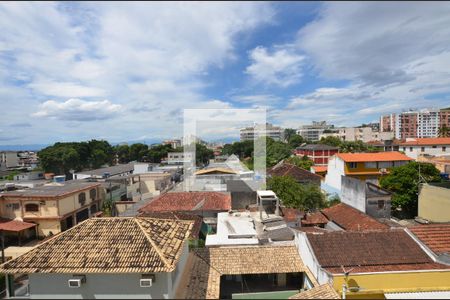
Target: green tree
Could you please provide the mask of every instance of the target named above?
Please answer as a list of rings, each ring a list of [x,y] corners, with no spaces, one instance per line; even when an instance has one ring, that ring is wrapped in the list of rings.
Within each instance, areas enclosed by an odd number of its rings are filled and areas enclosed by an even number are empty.
[[[450,135],[450,128],[448,127],[444,124],[443,126],[438,129],[438,136],[441,137],[449,137]]]
[[[196,162],[197,166],[205,165],[208,164],[210,159],[214,157],[213,150],[209,149],[204,145],[202,144],[196,143]]]
[[[295,135],[296,135],[296,130],[291,128],[286,128],[284,131],[284,137],[285,141],[289,142],[291,137]]]
[[[337,137],[332,136],[328,136],[326,137],[322,137],[318,143],[336,147],[340,147],[342,143],[341,139]]]
[[[142,161],[145,155],[146,157],[148,150],[148,145],[140,143],[135,143],[130,146],[129,149],[130,160],[133,161]]]
[[[325,195],[323,194],[318,186],[309,184],[305,185],[299,184],[291,176],[274,176],[267,181],[267,188],[275,192],[285,206],[306,211],[319,209],[320,208],[326,207]]]
[[[304,143],[305,143],[305,141],[303,137],[299,135],[295,134],[289,138],[288,143],[292,149],[294,149],[298,147]]]
[[[170,145],[159,145],[148,149],[145,160],[149,162],[156,163],[160,163],[162,159],[167,157],[168,153],[174,151],[182,152],[183,151],[182,147],[181,149],[172,149]]]
[[[305,155],[302,157],[296,156],[292,156],[286,159],[286,162],[293,164],[301,168],[309,171],[312,165],[313,167],[314,163],[314,162]]]
[[[412,162],[402,166],[393,168],[390,173],[380,179],[380,186],[393,192],[392,201],[392,208],[394,213],[401,217],[412,218],[417,216],[418,202],[419,184],[424,182],[438,182],[442,181],[439,170],[434,165],[427,163]],[[419,166],[420,168],[420,177],[419,174]],[[400,209],[401,213],[397,213]]]
[[[114,151],[117,155],[118,159],[118,162],[122,164],[125,163],[127,163],[131,161],[130,151],[130,147],[126,144],[124,145],[118,145],[114,147]],[[147,155],[147,154],[148,153],[144,154]]]
[[[292,150],[288,144],[279,141],[275,141],[271,138],[267,138],[266,143],[266,165],[267,167],[271,167],[278,163],[280,161],[291,156],[292,152]]]

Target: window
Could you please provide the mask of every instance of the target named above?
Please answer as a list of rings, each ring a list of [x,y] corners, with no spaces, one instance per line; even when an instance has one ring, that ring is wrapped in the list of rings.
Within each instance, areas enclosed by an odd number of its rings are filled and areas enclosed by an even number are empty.
[[[378,162],[378,168],[391,168],[393,166],[393,162],[389,161],[387,162]]]
[[[403,151],[406,151],[406,147],[403,147]]]
[[[365,168],[377,168],[377,163],[375,162],[366,162],[365,164]]]
[[[12,210],[19,210],[20,208],[20,207],[19,203],[13,203],[12,206]]]
[[[91,206],[90,209],[90,214],[95,214],[97,211],[97,207],[95,204]]]
[[[378,209],[383,209],[384,208],[384,204],[385,204],[384,200],[378,200]]]
[[[34,203],[29,203],[31,204],[26,204],[25,207],[25,211],[28,212],[38,212],[39,210],[39,205]]]
[[[409,148],[411,153],[413,151],[413,147],[412,147]]]
[[[433,149],[438,147],[435,145],[432,146]]]
[[[92,188],[89,192],[91,201],[92,200],[95,200],[96,198],[96,196],[97,192],[95,188],[93,190]]]
[[[78,197],[79,204],[82,206],[84,206],[86,201],[86,194],[83,192],[79,194]]]
[[[421,147],[421,152],[424,152],[425,151],[425,147]]]
[[[442,148],[442,152],[446,152],[446,147],[444,145]]]
[[[357,168],[357,163],[355,162],[350,162],[349,164],[349,168],[353,169]]]

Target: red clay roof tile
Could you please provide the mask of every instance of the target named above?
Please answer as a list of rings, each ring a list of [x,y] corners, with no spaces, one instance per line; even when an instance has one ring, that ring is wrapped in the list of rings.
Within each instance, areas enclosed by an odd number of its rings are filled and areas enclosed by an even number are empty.
[[[445,253],[450,253],[450,224],[434,224],[430,225],[423,225],[411,227],[408,229],[418,238],[429,248],[438,255]]]
[[[375,219],[344,203],[340,203],[333,206],[322,210],[322,213],[331,221],[332,221],[344,229],[348,231],[375,230],[386,229],[390,228],[387,225],[383,224]]]
[[[335,155],[340,158],[346,162],[365,162],[388,161],[409,161],[413,159],[399,152],[388,152],[366,153],[339,153]]]
[[[143,212],[159,212],[182,211],[202,210],[205,211],[227,211],[231,209],[231,195],[227,193],[207,191],[208,192],[172,192],[166,193],[156,198],[138,211]]]

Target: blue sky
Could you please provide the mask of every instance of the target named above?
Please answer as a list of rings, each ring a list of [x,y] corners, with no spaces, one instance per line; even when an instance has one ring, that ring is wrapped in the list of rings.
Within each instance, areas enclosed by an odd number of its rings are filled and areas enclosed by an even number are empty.
[[[151,141],[183,135],[182,117],[183,109],[202,108],[267,108],[270,121],[278,125],[296,128],[313,120],[325,120],[339,126],[351,126],[378,120],[381,114],[400,111],[407,108],[450,107],[450,2],[305,2],[121,3],[76,3],[68,2],[22,3],[0,2],[0,98],[2,110],[0,121],[0,145],[21,144],[41,144],[102,138],[114,142],[142,140]],[[219,124],[217,131],[209,130],[206,139],[225,139],[238,136],[238,124]]]

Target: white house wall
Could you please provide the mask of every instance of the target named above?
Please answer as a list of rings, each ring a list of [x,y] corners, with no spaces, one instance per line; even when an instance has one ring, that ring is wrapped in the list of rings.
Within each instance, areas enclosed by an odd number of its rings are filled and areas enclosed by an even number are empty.
[[[317,260],[307,238],[306,233],[297,231],[295,233],[295,239],[294,241],[297,248],[299,254],[303,262],[308,268],[320,285],[321,284],[330,283],[332,279],[330,275],[322,269]]]
[[[435,149],[431,146],[400,146],[399,150],[404,151],[406,155],[414,159],[417,159],[419,155],[423,155],[426,154],[436,156],[450,155],[450,145],[437,145]],[[441,151],[443,146],[447,148],[446,149],[445,151]],[[424,151],[422,153],[421,148],[424,147]]]
[[[325,184],[326,184],[340,191],[341,191],[341,176],[345,176],[344,168],[345,164],[343,160],[335,156],[329,159],[328,166],[327,174],[325,178]]]

